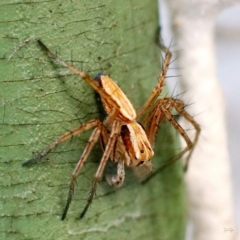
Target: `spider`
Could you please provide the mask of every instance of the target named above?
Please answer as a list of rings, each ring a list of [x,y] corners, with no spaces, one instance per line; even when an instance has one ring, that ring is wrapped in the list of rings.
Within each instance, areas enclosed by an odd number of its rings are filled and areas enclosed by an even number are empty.
[[[166,74],[170,63],[172,54],[168,48],[161,44],[162,48],[165,53],[165,57],[157,84],[146,101],[143,106],[136,111],[127,97],[113,80],[108,76],[99,74],[93,80],[88,74],[65,62],[47,48],[40,39],[38,42],[39,46],[55,61],[77,74],[91,86],[100,96],[102,103],[107,115],[103,122],[97,119],[93,119],[82,125],[64,134],[52,143],[44,150],[34,157],[22,164],[24,167],[40,160],[59,144],[76,135],[86,130],[93,129],[86,147],[73,172],[71,177],[67,201],[61,220],[65,220],[74,192],[75,183],[78,176],[94,145],[99,141],[103,150],[103,154],[96,172],[87,202],[79,218],[83,218],[93,200],[97,185],[101,179],[105,166],[109,159],[117,164],[117,174],[107,178],[107,182],[112,186],[119,187],[123,185],[125,175],[124,166],[131,167],[139,167],[147,163],[151,172],[151,160],[154,154],[153,149],[157,132],[160,124],[166,118],[180,134],[186,142],[186,147],[172,160],[174,161],[182,156],[189,151],[185,167],[187,167],[189,159],[199,136],[200,132],[200,127],[193,118],[184,110],[184,104],[181,100],[168,97],[157,99],[160,94],[165,83]],[[192,142],[184,130],[174,118],[171,112],[173,108],[188,121],[192,124],[196,131],[195,137]],[[141,123],[137,122],[142,119]]]

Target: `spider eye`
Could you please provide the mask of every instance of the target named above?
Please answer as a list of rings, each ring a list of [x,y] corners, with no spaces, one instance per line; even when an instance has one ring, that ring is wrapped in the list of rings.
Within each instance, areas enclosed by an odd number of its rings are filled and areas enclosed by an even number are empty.
[[[144,153],[144,150],[140,150],[140,153]]]

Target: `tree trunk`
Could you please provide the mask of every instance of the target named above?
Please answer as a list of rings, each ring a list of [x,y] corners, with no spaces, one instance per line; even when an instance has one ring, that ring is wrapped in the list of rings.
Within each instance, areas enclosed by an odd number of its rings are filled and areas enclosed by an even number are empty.
[[[0,113],[0,169],[0,192],[1,226],[0,239],[72,239],[165,239],[169,240],[184,239],[186,203],[182,172],[179,161],[143,185],[133,175],[131,171],[127,169],[125,186],[117,190],[107,186],[104,180],[98,185],[96,197],[86,215],[82,220],[77,219],[86,202],[93,177],[101,156],[101,148],[97,145],[80,174],[72,202],[66,219],[62,222],[60,218],[66,202],[69,181],[72,172],[89,138],[89,132],[80,135],[60,145],[38,164],[25,168],[21,168],[21,163],[35,155],[62,134],[93,118],[102,118],[103,111],[99,99],[85,82],[68,70],[53,63],[37,45],[36,39],[40,38],[50,49],[62,58],[93,76],[99,73],[110,75],[124,91],[136,108],[141,106],[155,85],[160,71],[159,50],[155,42],[158,23],[157,2],[151,0],[103,1],[35,1],[22,2],[3,0],[0,5],[0,31],[1,37],[0,66],[1,70],[0,89],[1,104]],[[174,155],[177,135],[173,133],[169,124],[161,125],[153,162],[155,170]]]

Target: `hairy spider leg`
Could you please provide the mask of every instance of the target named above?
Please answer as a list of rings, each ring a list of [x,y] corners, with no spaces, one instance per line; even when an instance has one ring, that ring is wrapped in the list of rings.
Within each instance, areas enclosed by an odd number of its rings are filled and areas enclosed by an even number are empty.
[[[184,166],[184,171],[186,171],[189,163],[189,159],[193,151],[198,139],[200,132],[200,128],[196,121],[184,110],[184,104],[182,100],[169,98],[165,98],[163,99],[159,99],[154,106],[148,116],[145,117],[143,121],[143,126],[146,127],[146,133],[149,139],[150,143],[154,145],[157,132],[159,128],[159,124],[163,121],[164,117],[168,120],[184,139],[187,145],[183,150],[172,159],[159,169],[154,172],[149,178],[151,178],[158,172],[162,170],[167,166],[174,162],[183,156],[186,152],[190,151],[186,158],[186,162]],[[172,108],[173,108],[189,122],[191,123],[196,131],[193,141],[191,141],[185,131],[181,126],[174,118],[170,112]]]
[[[80,219],[83,218],[92,202],[96,190],[97,184],[101,178],[107,162],[108,161],[111,154],[111,152],[114,148],[117,138],[118,137],[121,130],[121,125],[119,121],[117,120],[116,119],[113,123],[112,128],[106,147],[100,162],[99,166],[95,175],[93,184],[88,198],[87,203],[85,207],[80,215]]]
[[[54,148],[59,144],[78,134],[79,134],[84,131],[86,131],[90,129],[98,126],[102,126],[102,123],[97,119],[93,119],[95,120],[90,120],[90,121],[72,130],[61,136],[47,147],[47,148],[38,154],[34,157],[29,160],[28,160],[23,163],[22,162],[22,166],[26,166],[34,163],[40,160],[50,152],[51,152],[53,148]],[[105,135],[104,136],[105,138]]]
[[[66,216],[69,206],[71,202],[74,191],[74,187],[76,179],[79,174],[79,173],[91,150],[94,145],[99,138],[100,135],[102,141],[107,143],[108,139],[107,131],[104,126],[99,120],[95,119],[94,119],[65,134],[60,137],[46,148],[45,150],[41,152],[33,158],[23,163],[22,166],[26,166],[30,164],[32,164],[41,159],[46,155],[54,148],[59,144],[67,140],[73,136],[79,134],[84,131],[88,130],[92,128],[95,128],[91,135],[91,136],[85,149],[73,173],[70,185],[68,196],[67,203],[62,216],[61,221],[62,219],[63,221]]]
[[[201,131],[199,124],[196,122],[192,116],[188,114],[188,113],[184,108],[184,102],[178,99],[178,100],[171,99],[172,103],[173,101],[173,106],[179,114],[183,116],[188,122],[192,124],[195,130],[196,131],[195,136],[192,142],[192,147],[193,148],[189,149],[189,153],[185,160],[187,161],[184,164],[184,171],[188,171],[187,170],[189,164],[189,160],[191,156],[197,142]],[[183,155],[184,153],[180,156],[176,156],[177,159]],[[179,131],[178,132],[181,134]]]
[[[158,79],[158,83],[157,84],[152,91],[150,95],[142,107],[140,107],[137,111],[137,119],[138,119],[143,115],[144,115],[149,108],[150,108],[162,91],[162,89],[165,83],[166,76],[170,63],[172,56],[172,54],[168,48],[167,48],[162,44],[160,44],[161,47],[165,53],[165,57],[162,65],[162,69]]]
[[[99,139],[99,137],[102,137],[104,142],[107,142],[107,138],[108,138],[106,129],[100,121],[98,121],[96,126],[91,135],[88,141],[88,143],[83,152],[81,157],[78,162],[73,172],[70,183],[68,195],[67,202],[62,215],[61,220],[64,220],[67,214],[74,192],[75,184],[76,180],[79,175],[80,171],[88,157],[92,149],[95,144]]]

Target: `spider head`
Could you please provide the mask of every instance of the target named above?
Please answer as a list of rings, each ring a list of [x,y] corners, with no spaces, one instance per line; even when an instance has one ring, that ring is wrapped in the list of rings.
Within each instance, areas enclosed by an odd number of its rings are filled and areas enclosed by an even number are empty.
[[[151,160],[154,154],[150,143],[144,130],[141,125],[136,122],[131,122],[131,123],[124,125],[122,125],[121,130],[121,137],[123,144],[125,148],[125,154],[127,154],[127,160],[126,158],[127,165],[133,167],[141,165],[147,161]]]

